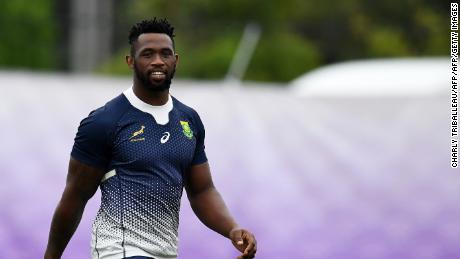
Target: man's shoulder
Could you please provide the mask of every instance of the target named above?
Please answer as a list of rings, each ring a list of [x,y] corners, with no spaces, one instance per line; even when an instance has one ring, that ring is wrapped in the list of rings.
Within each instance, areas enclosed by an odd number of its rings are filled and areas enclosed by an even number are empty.
[[[181,111],[184,116],[185,114],[184,118],[189,120],[197,127],[199,131],[203,131],[204,133],[204,126],[201,119],[199,115],[195,109],[187,105],[186,105],[175,98],[173,96],[174,107],[180,111]]]
[[[177,99],[178,98],[172,97],[174,106],[174,108],[179,110],[184,113],[190,116],[194,116],[192,117],[198,116],[198,114],[195,109],[185,104]]]
[[[125,111],[128,106],[129,108],[129,103],[126,98],[123,94],[119,94],[119,95],[110,100],[102,106],[93,111],[97,111],[100,113],[105,113],[105,115],[107,115],[111,113],[119,113]]]
[[[88,116],[83,120],[89,120],[98,124],[105,125],[112,124],[120,118],[129,107],[129,103],[122,93],[114,98],[110,100],[104,105],[90,112]]]

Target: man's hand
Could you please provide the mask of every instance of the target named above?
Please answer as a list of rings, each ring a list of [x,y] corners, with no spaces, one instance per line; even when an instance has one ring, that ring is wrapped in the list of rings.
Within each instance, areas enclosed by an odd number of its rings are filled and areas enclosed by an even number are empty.
[[[239,259],[251,259],[255,257],[257,250],[257,242],[254,235],[250,232],[247,230],[239,228],[234,228],[236,229],[231,230],[229,234],[229,236],[233,244],[233,245],[243,254],[236,258]]]

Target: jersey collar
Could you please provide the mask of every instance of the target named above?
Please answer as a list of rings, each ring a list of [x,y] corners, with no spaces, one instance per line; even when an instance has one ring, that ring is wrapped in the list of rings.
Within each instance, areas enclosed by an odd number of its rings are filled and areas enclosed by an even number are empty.
[[[157,123],[163,125],[167,124],[169,121],[169,113],[173,108],[173,104],[172,100],[171,95],[168,94],[168,100],[164,105],[156,106],[146,103],[137,97],[134,92],[132,86],[123,92],[123,93],[130,103],[134,107],[144,112],[151,114],[154,118]]]

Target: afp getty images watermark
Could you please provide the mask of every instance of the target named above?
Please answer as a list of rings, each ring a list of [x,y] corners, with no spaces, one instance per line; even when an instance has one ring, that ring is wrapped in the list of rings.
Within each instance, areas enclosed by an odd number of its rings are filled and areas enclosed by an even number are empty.
[[[458,143],[458,3],[451,3],[451,55],[451,168],[458,168],[458,150],[459,152]]]

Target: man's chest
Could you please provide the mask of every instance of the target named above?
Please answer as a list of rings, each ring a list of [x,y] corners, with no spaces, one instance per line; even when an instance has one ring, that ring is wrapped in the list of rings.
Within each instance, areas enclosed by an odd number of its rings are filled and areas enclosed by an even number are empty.
[[[187,118],[175,115],[170,116],[169,122],[165,125],[157,124],[152,117],[147,114],[144,116],[134,116],[121,122],[118,126],[114,135],[113,156],[114,160],[120,163],[126,163],[132,166],[144,168],[162,165],[173,166],[188,166],[191,162],[193,158],[196,146],[196,132],[195,125]]]

